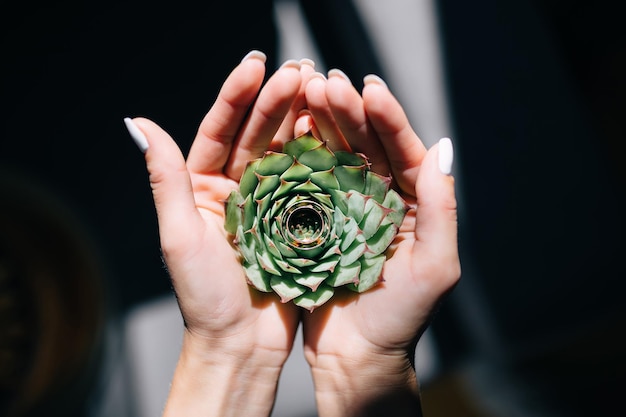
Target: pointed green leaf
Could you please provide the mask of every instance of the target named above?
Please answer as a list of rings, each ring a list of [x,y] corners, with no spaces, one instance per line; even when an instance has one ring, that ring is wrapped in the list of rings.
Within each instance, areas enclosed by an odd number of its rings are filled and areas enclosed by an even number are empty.
[[[357,261],[345,266],[338,265],[335,269],[332,274],[327,280],[327,284],[336,287],[342,286],[351,283],[358,283],[361,264],[359,261]]]
[[[316,264],[317,263],[313,260],[308,258],[287,258],[287,261],[293,265],[297,267],[311,267],[311,266]]]
[[[313,172],[310,176],[311,181],[320,187],[325,190],[334,189],[339,189],[339,184],[334,174],[334,168],[325,171]]]
[[[297,158],[301,163],[311,167],[315,171],[326,171],[332,168],[337,164],[337,160],[333,153],[328,149],[327,145],[324,143],[317,147],[303,153]]]
[[[392,209],[393,211],[388,214],[388,218],[399,227],[400,227],[409,208],[407,204],[398,193],[394,190],[389,190],[385,199],[382,206]]]
[[[283,152],[296,158],[299,158],[301,154],[317,147],[322,143],[321,141],[311,135],[306,134],[285,143],[283,147]]]
[[[340,259],[340,265],[345,266],[350,264],[356,261],[363,256],[366,250],[367,246],[365,241],[362,235],[357,235],[357,237],[351,245],[345,250],[344,250]]]
[[[258,263],[262,270],[274,275],[278,276],[282,275],[280,271],[276,266],[270,256],[267,252],[259,252],[257,249],[256,255]]]
[[[274,258],[274,262],[275,261],[282,259],[282,255],[277,247],[276,243],[266,235],[264,234],[263,233],[263,238],[265,245],[269,252]]]
[[[340,208],[336,207],[334,212],[333,215],[333,220],[335,229],[334,231],[337,237],[338,238],[339,238],[343,235],[345,224],[347,223],[348,219],[344,214]]]
[[[250,234],[244,232],[242,224],[237,229],[236,239],[239,250],[244,259],[245,263],[250,264],[257,264],[256,253],[256,241],[254,237]]]
[[[253,200],[251,195],[249,193],[242,204],[243,221],[244,231],[248,231],[253,227],[256,216],[255,217],[256,211],[256,204]]]
[[[271,288],[280,296],[281,302],[285,303],[305,293],[306,290],[305,287],[299,285],[291,279],[284,279],[276,277],[272,277],[270,281]]]
[[[261,175],[281,175],[285,171],[292,165],[293,161],[293,157],[282,153],[267,151],[264,155],[256,168],[256,172]]]
[[[322,244],[321,246],[310,248],[294,248],[299,257],[311,259],[317,258],[325,249],[325,248]]]
[[[382,254],[389,246],[393,241],[397,233],[397,226],[393,223],[387,223],[387,220],[385,220],[378,230],[371,238],[367,240],[367,250],[365,257],[371,258],[376,255]]]
[[[314,193],[316,192],[323,191],[318,186],[313,183],[312,183],[310,179],[307,179],[306,181],[295,187],[294,187],[293,191],[296,192]]]
[[[258,179],[256,175],[256,169],[261,159],[256,159],[248,162],[240,180],[239,186],[241,194],[244,198],[250,194],[254,191],[258,183]]]
[[[294,277],[294,280],[300,285],[304,286],[308,288],[312,291],[316,291],[320,284],[325,281],[328,276],[328,272],[321,272],[313,273],[315,272],[310,272],[299,276]]]
[[[347,193],[345,191],[330,189],[329,192],[331,196],[332,201],[336,209],[339,209],[343,214],[347,213],[348,209]]]
[[[348,192],[348,211],[346,215],[354,219],[358,223],[360,223],[363,217],[365,210],[366,200],[365,196],[357,192]]]
[[[270,284],[271,275],[266,273],[259,268],[257,263],[250,265],[244,265],[244,270],[248,283],[257,289],[263,292],[271,292],[272,290]]]
[[[384,177],[378,174],[371,171],[367,171],[366,175],[365,186],[364,194],[370,196],[379,203],[383,203],[391,181],[391,177]]]
[[[314,192],[310,194],[313,197],[320,203],[323,204],[329,208],[332,209],[334,208],[334,204],[332,202],[330,194],[326,194],[318,192]]]
[[[297,253],[290,247],[284,243],[280,241],[279,240],[276,244],[278,249],[285,258],[293,258],[297,256]]]
[[[243,223],[243,214],[242,209],[240,206],[243,202],[243,198],[237,190],[232,190],[225,204],[225,221],[224,226],[226,231],[232,234],[235,234],[239,225]]]
[[[306,181],[309,177],[313,170],[307,166],[302,164],[296,159],[290,167],[279,177],[285,181],[293,181],[302,182]]]
[[[302,274],[302,271],[301,271],[292,265],[287,262],[283,261],[284,260],[275,259],[274,261],[278,266],[282,270],[291,274]]]
[[[344,151],[335,151],[335,156],[337,160],[337,165],[356,166],[356,167],[363,166],[369,166],[369,162],[367,158],[364,154],[359,153],[355,153]]]
[[[315,272],[329,271],[332,272],[339,261],[341,257],[337,256],[324,260],[320,260],[317,265],[311,268],[310,267],[310,271]]]
[[[294,304],[313,312],[313,310],[322,305],[332,298],[334,291],[331,287],[325,285],[320,287],[314,292],[307,292],[294,300]]]
[[[349,218],[344,227],[343,233],[341,237],[342,241],[340,248],[342,252],[345,252],[349,246],[353,243],[356,237],[359,232],[358,226],[356,222],[353,218]]]
[[[274,192],[271,199],[276,200],[280,199],[288,194],[293,188],[297,186],[297,185],[301,183],[297,181],[286,181],[282,178],[280,184],[278,187]]]
[[[268,176],[258,175],[259,182],[255,190],[254,195],[254,199],[259,200],[267,195],[273,193],[278,187],[280,183],[280,179],[278,175],[270,175]]]
[[[340,241],[336,241],[334,245],[327,250],[320,258],[320,260],[328,259],[329,258],[335,256],[340,256],[341,252],[339,248]]]
[[[365,213],[362,220],[359,224],[360,229],[361,229],[366,240],[371,238],[378,230],[383,220],[389,211],[371,197],[366,203],[365,208]]]
[[[368,259],[361,259],[361,269],[359,277],[359,281],[355,289],[360,293],[372,288],[382,280],[382,272],[385,259],[384,255],[380,255],[380,256]]]
[[[262,199],[258,200],[256,200],[257,211],[256,216],[259,218],[264,218],[269,209],[272,201],[271,196],[271,194],[266,194]]]
[[[351,166],[336,166],[334,172],[339,183],[341,191],[355,191],[362,193],[365,187],[365,166],[359,166],[355,167]]]
[[[280,210],[287,200],[287,197],[282,197],[284,198],[277,199],[273,202],[270,213],[271,217],[276,217]]]

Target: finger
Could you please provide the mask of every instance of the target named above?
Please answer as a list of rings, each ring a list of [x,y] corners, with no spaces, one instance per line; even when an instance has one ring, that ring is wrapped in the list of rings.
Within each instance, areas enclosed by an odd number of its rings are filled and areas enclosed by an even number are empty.
[[[275,72],[262,89],[246,121],[238,134],[223,172],[232,179],[239,180],[248,161],[258,158],[266,151],[288,112],[299,91],[301,80],[299,62],[291,60],[286,62]]]
[[[426,153],[426,148],[411,127],[408,119],[401,105],[392,94],[383,80],[375,75],[369,75],[364,78],[363,101],[370,122],[385,150],[394,178],[402,190],[410,195],[414,195],[414,187],[422,160]]]
[[[383,147],[369,123],[364,107],[362,98],[353,86],[347,76],[341,71],[336,68],[328,72],[328,80],[326,86],[326,94],[331,111],[338,126],[353,150],[364,154],[369,158],[374,172],[383,175],[388,175],[390,171],[388,162]]]
[[[275,151],[282,151],[284,143],[293,138],[294,128],[296,121],[299,119],[301,111],[307,108],[307,104],[305,94],[306,85],[309,78],[315,71],[315,62],[308,58],[304,58],[299,61],[300,65],[301,82],[299,91],[288,113],[284,119],[269,148]]]
[[[308,133],[310,133],[315,137],[319,139],[321,138],[319,132],[317,128],[314,124],[313,117],[308,109],[302,109],[294,123],[293,132],[293,136],[298,137]]]
[[[201,123],[187,159],[187,165],[191,171],[204,174],[221,171],[226,163],[237,133],[250,107],[257,95],[264,79],[266,57],[262,52],[252,51],[245,56],[240,64],[234,68],[224,83],[213,105]]]
[[[157,213],[161,238],[166,237],[171,244],[174,245],[178,235],[187,241],[199,228],[202,221],[196,208],[189,175],[186,169],[185,159],[176,143],[166,132],[153,122],[144,118],[136,118],[132,120],[124,119],[134,139],[144,142],[146,151],[145,155],[150,184]]]
[[[319,133],[321,139],[327,141],[328,145],[331,150],[338,150],[351,151],[350,146],[338,126],[332,114],[326,95],[326,77],[318,72],[311,74],[306,85],[305,94],[308,108]]]
[[[425,262],[446,265],[452,269],[458,269],[457,216],[457,205],[454,187],[454,178],[450,174],[453,157],[452,142],[447,138],[443,138],[427,152],[418,176],[416,186],[417,207],[416,214],[416,242],[414,246],[413,262]],[[450,280],[458,279],[458,271],[450,270],[446,275]]]

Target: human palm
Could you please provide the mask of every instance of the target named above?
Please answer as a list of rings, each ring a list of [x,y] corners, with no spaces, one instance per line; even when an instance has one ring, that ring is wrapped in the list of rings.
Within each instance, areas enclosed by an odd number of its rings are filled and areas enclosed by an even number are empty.
[[[340,147],[348,147],[369,156],[374,172],[392,176],[394,185],[400,193],[413,207],[406,215],[397,237],[389,251],[383,270],[384,283],[362,294],[347,293],[336,294],[332,302],[321,307],[312,314],[303,316],[306,357],[312,366],[318,366],[321,358],[338,359],[346,364],[352,362],[359,365],[376,355],[397,359],[408,364],[411,348],[426,327],[435,305],[454,284],[460,275],[456,238],[456,204],[450,177],[439,172],[436,146],[427,151],[411,127],[403,110],[384,84],[376,80],[366,83],[362,97],[340,73],[327,79],[311,80],[306,89],[307,103],[321,135],[331,138]]]
[[[283,304],[272,295],[255,292],[247,285],[243,269],[224,229],[224,201],[236,186],[247,161],[261,156],[271,143],[285,140],[286,126],[293,122],[302,84],[298,65],[287,65],[277,71],[261,89],[265,68],[262,59],[247,59],[234,69],[225,82],[215,103],[202,122],[186,161],[173,140],[157,125],[146,119],[133,119],[148,139],[149,145],[146,158],[158,219],[163,256],[170,274],[185,324],[186,333],[208,346],[228,349],[231,354],[243,357],[261,351],[274,352],[279,366],[291,349],[300,314],[295,306]]]

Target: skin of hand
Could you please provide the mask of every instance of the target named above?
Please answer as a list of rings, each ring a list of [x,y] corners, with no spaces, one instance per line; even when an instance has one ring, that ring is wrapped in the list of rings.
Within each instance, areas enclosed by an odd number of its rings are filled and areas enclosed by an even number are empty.
[[[313,72],[312,66],[289,60],[271,76],[264,85],[265,57],[259,53],[251,53],[233,70],[224,83],[214,104],[202,121],[186,161],[175,142],[164,130],[148,119],[135,117],[132,122],[146,137],[148,144],[145,157],[158,218],[162,252],[174,287],[185,326],[182,348],[164,415],[240,416],[245,415],[263,416],[271,413],[280,371],[291,350],[301,314],[293,303],[283,304],[272,294],[265,294],[254,290],[247,284],[243,269],[224,229],[224,203],[232,189],[236,188],[247,161],[260,157],[271,145],[276,146],[292,137],[294,120],[303,104],[304,86],[301,73]]]
[[[319,417],[381,415],[420,415],[419,390],[412,360],[415,346],[442,297],[454,287],[461,275],[457,241],[457,213],[453,176],[441,171],[438,164],[439,145],[427,150],[410,125],[407,116],[384,82],[377,76],[367,76],[361,96],[341,71],[331,70],[327,79],[319,74],[310,77],[305,92],[308,109],[319,134],[340,149],[348,147],[369,157],[374,172],[385,175],[391,174],[396,188],[410,205],[416,207],[408,212],[384,266],[382,284],[362,294],[348,292],[335,295],[333,300],[309,314],[302,314],[306,360],[312,367]],[[394,403],[399,409],[392,411],[387,407]]]

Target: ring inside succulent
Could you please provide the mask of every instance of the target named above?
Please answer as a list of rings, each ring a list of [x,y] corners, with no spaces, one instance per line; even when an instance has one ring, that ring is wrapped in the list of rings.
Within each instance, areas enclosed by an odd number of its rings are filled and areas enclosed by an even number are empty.
[[[293,301],[297,305],[311,311],[331,299],[337,287],[345,287],[357,292],[364,292],[381,282],[385,253],[395,237],[409,207],[399,194],[390,188],[391,178],[379,175],[370,170],[370,163],[365,155],[343,151],[332,152],[325,142],[308,133],[284,143],[283,153],[268,151],[262,157],[248,162],[239,184],[239,190],[233,190],[225,204],[225,230],[234,236],[233,242],[240,254],[248,283],[262,292],[275,292],[283,302]]]

